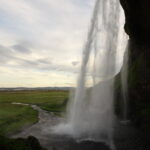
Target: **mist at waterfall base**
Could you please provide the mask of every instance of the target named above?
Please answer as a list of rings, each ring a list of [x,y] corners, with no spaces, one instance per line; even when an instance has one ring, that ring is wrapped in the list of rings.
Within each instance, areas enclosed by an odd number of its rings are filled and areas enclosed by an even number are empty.
[[[87,40],[84,47],[83,51],[83,55],[81,69],[78,79],[77,87],[75,93],[71,94],[69,103],[67,108],[66,121],[58,125],[53,128],[53,132],[57,134],[64,134],[69,135],[76,139],[80,141],[85,140],[97,141],[104,142],[110,145],[112,144],[113,136],[113,132],[114,120],[115,120],[113,104],[114,98],[114,78],[116,74],[120,71],[121,65],[123,61],[123,53],[125,49],[127,41],[127,38],[124,32],[124,14],[119,2],[119,0],[96,0],[95,6],[91,23],[88,33]]]

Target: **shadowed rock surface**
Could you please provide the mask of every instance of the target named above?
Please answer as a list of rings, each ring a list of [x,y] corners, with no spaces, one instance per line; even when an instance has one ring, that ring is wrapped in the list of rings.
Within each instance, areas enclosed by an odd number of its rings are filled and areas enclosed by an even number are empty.
[[[121,3],[124,9],[126,18],[125,29],[126,33],[129,35],[130,39],[129,54],[130,52],[129,61],[129,78],[128,82],[129,88],[129,102],[130,112],[128,112],[128,116],[134,123],[134,125],[144,132],[145,136],[149,137],[150,140],[150,16],[150,1],[148,0],[120,0]]]
[[[125,30],[130,37],[130,38],[136,40],[138,44],[139,42],[140,44],[142,43],[149,42],[150,40],[150,16],[149,18],[150,12],[150,1],[148,0],[120,0],[121,3],[125,11],[126,21],[125,26]]]

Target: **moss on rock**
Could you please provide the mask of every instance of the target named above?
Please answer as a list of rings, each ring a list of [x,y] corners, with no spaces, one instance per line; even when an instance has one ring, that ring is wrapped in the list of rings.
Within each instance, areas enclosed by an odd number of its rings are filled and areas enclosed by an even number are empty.
[[[31,136],[30,136],[26,139],[21,138],[15,139],[10,139],[6,137],[2,136],[0,136],[0,149],[3,150],[47,150],[43,148],[42,148],[39,142],[35,137]]]

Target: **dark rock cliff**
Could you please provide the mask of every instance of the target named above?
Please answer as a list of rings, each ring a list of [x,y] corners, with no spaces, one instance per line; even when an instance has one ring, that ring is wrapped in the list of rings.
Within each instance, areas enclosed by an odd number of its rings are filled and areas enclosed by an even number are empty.
[[[121,4],[123,7],[125,11],[126,21],[125,27],[125,31],[128,33],[131,38],[131,39],[135,39],[137,42],[141,44],[143,42],[150,42],[150,1],[148,0],[120,0]]]
[[[125,28],[126,33],[129,35],[130,39],[129,54],[130,52],[129,63],[129,94],[130,110],[129,117],[135,124],[138,127],[144,131],[150,134],[150,0],[120,0],[122,6],[124,10],[126,19]]]

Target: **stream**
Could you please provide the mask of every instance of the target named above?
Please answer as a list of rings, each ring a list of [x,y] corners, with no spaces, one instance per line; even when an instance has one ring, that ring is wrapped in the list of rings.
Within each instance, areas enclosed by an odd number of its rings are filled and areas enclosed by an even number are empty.
[[[37,138],[40,141],[41,145],[49,150],[110,150],[110,148],[104,144],[102,143],[90,141],[77,142],[72,138],[68,136],[64,135],[57,135],[52,133],[51,128],[60,122],[63,121],[63,118],[56,116],[53,112],[49,112],[41,109],[41,108],[36,105],[32,105],[19,103],[13,103],[11,104],[22,105],[27,105],[31,107],[35,110],[39,112],[39,117],[38,115],[39,121],[35,124],[33,124],[33,125],[22,130],[22,131],[11,136],[13,138],[25,138],[29,136],[33,136]],[[119,122],[120,121],[115,121],[117,122],[115,127],[114,140],[116,150],[150,150],[150,145],[146,140],[146,139],[143,134],[136,129],[130,124],[128,125],[124,125]]]

